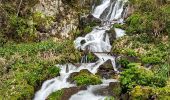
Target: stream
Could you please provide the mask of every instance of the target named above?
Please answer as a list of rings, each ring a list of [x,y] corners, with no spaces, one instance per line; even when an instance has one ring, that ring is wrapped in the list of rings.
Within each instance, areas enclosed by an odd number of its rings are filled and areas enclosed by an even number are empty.
[[[77,84],[72,84],[68,82],[67,81],[68,76],[69,77],[71,73],[78,72],[83,69],[85,69],[89,70],[92,74],[96,73],[98,68],[107,61],[111,59],[112,65],[113,67],[115,72],[119,73],[116,67],[115,61],[115,57],[107,53],[111,51],[111,46],[108,33],[106,31],[110,29],[115,23],[123,23],[123,20],[125,12],[124,6],[127,1],[128,0],[101,0],[101,4],[95,6],[93,10],[92,11],[92,15],[97,18],[103,21],[103,25],[94,27],[94,29],[84,37],[78,37],[74,42],[76,50],[77,49],[94,53],[98,59],[96,62],[92,63],[84,63],[85,60],[86,62],[86,57],[82,57],[82,61],[80,67],[77,67],[71,64],[59,65],[55,65],[60,67],[61,71],[60,72],[60,76],[57,77],[49,80],[46,80],[43,84],[40,90],[36,92],[34,99],[35,100],[45,100],[51,93],[64,88],[75,87],[76,85]],[[104,100],[106,96],[104,95],[97,95],[93,92],[103,87],[104,87],[108,86],[110,82],[115,82],[118,80],[112,79],[102,79],[102,84],[98,85],[91,85],[87,87],[87,90],[83,90],[71,96],[69,100],[87,100],[87,98],[90,100]],[[117,38],[124,36],[125,32],[125,31],[121,29],[115,28],[116,35],[116,39]]]

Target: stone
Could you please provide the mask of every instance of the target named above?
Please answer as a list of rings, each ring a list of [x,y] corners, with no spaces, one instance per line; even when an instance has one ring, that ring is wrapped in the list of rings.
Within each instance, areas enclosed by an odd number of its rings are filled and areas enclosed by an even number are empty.
[[[102,77],[103,78],[107,79],[114,78],[116,74],[116,72],[115,72],[113,67],[112,64],[111,60],[106,61],[103,65],[102,63],[101,67],[100,65],[99,68],[96,74]]]
[[[109,29],[111,30],[105,31],[108,33],[110,42],[112,45],[113,42],[116,38],[116,33],[114,28]]]
[[[112,96],[117,100],[119,100],[121,95],[121,87],[120,82],[112,82],[108,85],[110,86],[102,86],[99,88],[93,91],[94,94],[97,95],[108,96]]]
[[[85,86],[78,86],[80,87],[75,87],[65,88],[64,91],[63,96],[62,94],[61,100],[69,100],[70,97],[75,94],[82,90],[86,90],[88,88]]]

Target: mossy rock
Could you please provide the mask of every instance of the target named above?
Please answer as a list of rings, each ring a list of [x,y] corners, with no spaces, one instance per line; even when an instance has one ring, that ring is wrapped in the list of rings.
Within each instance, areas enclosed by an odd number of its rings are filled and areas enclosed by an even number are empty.
[[[91,85],[101,84],[102,82],[100,78],[98,76],[94,75],[87,70],[85,69],[83,70],[82,70],[79,72],[72,73],[68,79],[68,81],[72,82],[78,85],[78,86]]]

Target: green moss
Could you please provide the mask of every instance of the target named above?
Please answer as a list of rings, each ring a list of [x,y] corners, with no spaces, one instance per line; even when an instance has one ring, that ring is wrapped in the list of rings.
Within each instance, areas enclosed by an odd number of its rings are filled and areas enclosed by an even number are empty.
[[[72,78],[78,86],[87,85],[92,85],[101,84],[102,83],[101,79],[97,76],[92,74],[87,70],[81,70],[78,74],[72,77]]]
[[[50,100],[61,100],[61,97],[63,93],[63,90],[59,90],[59,91],[54,92],[47,98]]]
[[[84,85],[94,85],[102,83],[100,79],[96,76],[94,75],[83,74],[79,75],[75,77],[74,76],[74,80],[75,80],[77,85],[79,86]]]

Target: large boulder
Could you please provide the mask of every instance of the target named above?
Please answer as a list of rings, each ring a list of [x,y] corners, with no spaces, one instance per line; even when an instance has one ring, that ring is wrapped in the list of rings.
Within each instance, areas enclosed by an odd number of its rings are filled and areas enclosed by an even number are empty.
[[[103,64],[101,66],[100,65],[96,74],[102,77],[103,78],[107,79],[114,78],[115,78],[116,74],[116,71],[115,73],[114,69],[112,65],[112,61],[110,60],[107,61]]]

